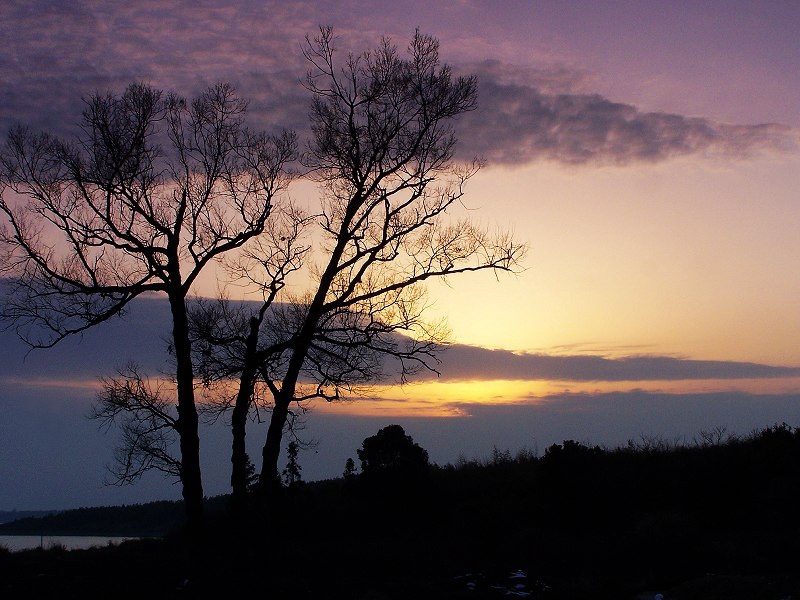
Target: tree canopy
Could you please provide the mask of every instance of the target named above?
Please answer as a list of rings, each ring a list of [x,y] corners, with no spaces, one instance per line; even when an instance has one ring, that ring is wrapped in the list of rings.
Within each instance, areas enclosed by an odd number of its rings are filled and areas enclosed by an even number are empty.
[[[429,462],[428,452],[412,440],[412,436],[406,434],[404,429],[399,425],[393,424],[379,430],[376,435],[368,437],[363,441],[361,449],[357,450],[358,457],[361,462],[362,472],[366,475],[385,473],[397,475],[420,473],[427,469]]]

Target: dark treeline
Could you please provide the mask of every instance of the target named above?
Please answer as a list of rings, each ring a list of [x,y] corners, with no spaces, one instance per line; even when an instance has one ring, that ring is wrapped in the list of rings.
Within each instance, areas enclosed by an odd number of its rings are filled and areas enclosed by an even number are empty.
[[[15,509],[10,511],[0,511],[0,525],[2,524],[29,518],[37,518],[49,515],[58,512],[54,510],[25,510],[19,511]]]
[[[548,447],[542,455],[496,451],[491,458],[395,471],[368,469],[341,479],[286,486],[280,499],[291,518],[273,519],[256,509],[247,519],[229,517],[225,509],[211,514],[199,572],[177,559],[183,539],[177,532],[158,542],[142,542],[94,551],[0,553],[3,581],[21,597],[44,580],[33,574],[53,571],[63,591],[71,581],[84,592],[99,594],[110,581],[131,581],[130,591],[168,597],[202,589],[202,594],[246,592],[257,577],[260,588],[276,598],[493,598],[512,589],[506,580],[511,572],[530,598],[652,598],[658,590],[668,599],[775,598],[799,597],[800,516],[796,508],[800,490],[800,430],[779,424],[744,437],[725,436],[723,431],[708,432],[689,445],[646,439],[614,450],[570,441]],[[99,573],[90,569],[98,555],[120,557],[112,569]],[[177,505],[150,505],[174,512]],[[281,539],[280,545],[262,543],[267,539]]]
[[[141,504],[103,507],[87,507],[56,512],[42,516],[33,516],[16,519],[10,522],[0,525],[0,535],[80,535],[148,537],[166,535],[175,529],[177,523],[181,523],[185,512],[182,503],[175,501],[159,501]],[[209,510],[220,510],[224,503],[224,498],[209,499]]]

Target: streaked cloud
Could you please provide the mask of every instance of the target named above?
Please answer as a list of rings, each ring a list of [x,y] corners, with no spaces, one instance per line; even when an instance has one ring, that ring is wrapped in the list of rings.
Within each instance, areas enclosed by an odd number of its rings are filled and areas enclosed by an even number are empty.
[[[800,367],[774,366],[748,362],[697,360],[667,356],[644,355],[613,357],[588,354],[556,355],[537,353],[523,353],[459,344],[453,344],[441,353],[440,381],[521,380],[537,380],[586,382],[769,379],[800,377]],[[0,377],[24,378],[26,372],[37,378],[46,377],[71,379],[111,374],[132,359],[154,374],[168,366],[167,337],[171,327],[168,303],[161,297],[149,297],[133,302],[125,319],[116,319],[87,331],[80,338],[69,338],[54,348],[30,352],[11,330],[0,331]],[[435,379],[436,375],[422,373],[419,379]]]
[[[506,350],[493,350],[472,346],[456,344],[448,348],[442,355],[442,364],[439,369],[442,380],[502,379],[514,380],[597,381],[624,381],[736,379],[754,379],[800,377],[800,367],[772,366],[748,362],[696,360],[666,356],[643,355],[615,358],[593,355],[557,355],[518,353]]]

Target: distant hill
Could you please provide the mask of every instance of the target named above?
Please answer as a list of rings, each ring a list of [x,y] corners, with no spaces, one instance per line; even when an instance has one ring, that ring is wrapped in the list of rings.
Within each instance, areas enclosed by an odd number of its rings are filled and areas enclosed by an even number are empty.
[[[16,511],[0,513],[2,517],[10,515],[0,526],[0,534],[33,535],[86,535],[143,537],[150,536],[161,536],[183,523],[184,514],[183,503],[176,501],[160,501],[150,503],[125,506],[85,508],[57,512],[53,511]]]
[[[38,518],[54,514],[59,511],[52,510],[34,511],[21,511],[13,510],[11,511],[0,511],[0,525],[23,519],[32,518]]]

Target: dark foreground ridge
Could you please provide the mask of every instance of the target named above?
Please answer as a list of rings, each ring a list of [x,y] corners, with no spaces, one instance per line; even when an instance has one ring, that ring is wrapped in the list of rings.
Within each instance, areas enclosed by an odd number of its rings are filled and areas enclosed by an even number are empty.
[[[800,512],[800,431],[781,424],[740,439],[708,435],[692,446],[676,446],[653,440],[610,450],[569,441],[549,447],[542,456],[497,452],[489,460],[398,472],[377,472],[286,488],[271,510],[251,508],[235,517],[225,510],[211,511],[203,539],[192,542],[177,528],[160,540],[140,540],[113,547],[68,552],[60,549],[0,553],[0,595],[4,598],[45,598],[146,597],[150,598],[229,597],[255,593],[264,598],[328,599],[485,598],[579,599],[654,599],[659,592],[665,600],[781,600],[800,597]],[[173,503],[155,503],[150,509],[173,510]],[[290,514],[289,519],[271,519],[273,514]],[[135,507],[116,508],[121,516]]]

